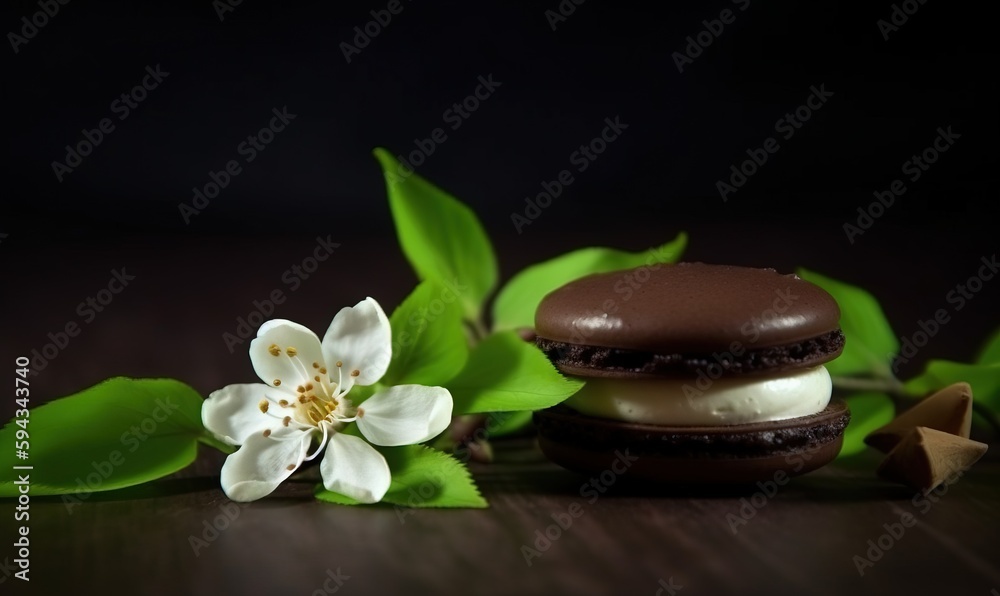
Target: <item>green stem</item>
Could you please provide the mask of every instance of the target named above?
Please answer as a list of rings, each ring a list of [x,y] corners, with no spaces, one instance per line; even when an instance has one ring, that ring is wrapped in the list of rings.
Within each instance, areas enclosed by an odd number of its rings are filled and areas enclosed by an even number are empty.
[[[860,391],[877,391],[887,393],[895,397],[904,398],[912,398],[914,396],[906,392],[904,385],[898,379],[892,378],[869,378],[847,377],[833,377],[833,383],[836,388],[841,389]]]
[[[900,381],[894,377],[888,379],[849,377],[833,377],[834,386],[839,389],[858,391],[877,391],[886,393],[895,398],[909,400],[921,397],[908,392]],[[1000,434],[1000,417],[996,416],[990,408],[983,403],[973,401],[972,410],[986,421],[994,431]]]
[[[235,447],[220,441],[210,434],[207,433],[199,437],[199,441],[220,451],[227,454],[231,454],[235,451]]]
[[[475,345],[484,340],[489,334],[489,332],[481,317],[480,317],[474,319],[470,318],[465,319],[470,335],[472,345]]]

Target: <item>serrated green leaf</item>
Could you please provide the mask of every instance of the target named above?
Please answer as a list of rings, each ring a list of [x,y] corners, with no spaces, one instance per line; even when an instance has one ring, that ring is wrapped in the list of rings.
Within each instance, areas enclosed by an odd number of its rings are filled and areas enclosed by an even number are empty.
[[[974,400],[990,407],[996,415],[1000,412],[1000,362],[991,364],[970,364],[941,360],[930,360],[923,373],[907,381],[904,385],[905,390],[913,395],[924,396],[957,382],[964,381],[971,385]]]
[[[662,263],[672,263],[678,260],[686,247],[687,235],[681,232],[675,239],[658,247],[635,253],[600,247],[580,249],[528,267],[513,277],[499,292],[493,307],[493,328],[498,331],[534,326],[534,316],[538,305],[546,294],[569,282],[587,275]]]
[[[466,365],[459,374],[445,385],[451,392],[454,399],[454,411],[455,415],[486,412],[534,410],[550,407],[561,402],[581,388],[584,382],[562,376],[538,348],[520,338],[515,332],[506,331],[493,334],[473,349]]]
[[[389,202],[402,250],[421,280],[432,279],[459,291],[466,317],[478,322],[486,298],[496,286],[498,275],[497,261],[490,241],[478,218],[469,207],[415,173],[406,174],[399,162],[386,149],[378,148],[373,152],[381,165],[385,176]]]
[[[880,378],[893,378],[890,362],[891,356],[898,352],[899,342],[877,300],[868,292],[858,287],[800,268],[797,275],[808,281],[820,286],[832,295],[839,305],[841,312],[840,325],[845,335],[846,342],[842,355],[825,365],[832,376],[847,376],[867,373]]]
[[[864,438],[872,431],[890,422],[895,417],[895,407],[891,399],[887,394],[876,392],[866,392],[849,395],[845,400],[851,410],[851,419],[844,435],[843,447],[838,457],[848,457],[859,453],[865,450]]]
[[[1000,329],[997,329],[989,339],[984,344],[980,351],[976,361],[979,364],[987,364],[1000,363]]]
[[[141,484],[173,473],[192,463],[197,455],[197,442],[206,435],[201,420],[202,397],[192,388],[176,380],[112,378],[76,394],[56,400],[31,410],[28,425],[30,446],[28,460],[15,459],[15,432],[21,428],[12,421],[0,431],[0,444],[10,447],[0,452],[0,466],[7,470],[16,465],[31,465],[31,493],[37,495],[46,495],[105,491]],[[15,496],[19,488],[7,479],[0,484],[0,496]]]
[[[463,367],[467,361],[469,349],[462,322],[463,313],[457,294],[434,280],[427,280],[418,285],[415,289],[392,314],[390,318],[393,352],[389,368],[380,382],[389,386],[404,384],[441,385],[456,375]]]
[[[386,457],[391,473],[391,485],[382,502],[410,508],[484,508],[489,505],[481,495],[465,465],[447,454],[424,446],[412,445],[400,447],[380,447],[376,448]],[[351,505],[358,504],[356,500],[327,490],[320,484],[316,491],[316,497],[321,500],[341,504]]]

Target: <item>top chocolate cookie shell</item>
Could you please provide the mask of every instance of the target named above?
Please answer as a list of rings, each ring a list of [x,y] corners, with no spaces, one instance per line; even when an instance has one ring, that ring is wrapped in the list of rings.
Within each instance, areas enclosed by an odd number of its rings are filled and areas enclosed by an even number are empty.
[[[798,343],[837,331],[840,312],[836,301],[823,289],[792,274],[784,275],[773,270],[699,263],[680,263],[593,275],[569,283],[548,294],[536,310],[535,327],[539,338],[567,344],[613,348],[658,353],[708,353],[718,350],[729,350],[735,341],[747,349],[759,349]]]

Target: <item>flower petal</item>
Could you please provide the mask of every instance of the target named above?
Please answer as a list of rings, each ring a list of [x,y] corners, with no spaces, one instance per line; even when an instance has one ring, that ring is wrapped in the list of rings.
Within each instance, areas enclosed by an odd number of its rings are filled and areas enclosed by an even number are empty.
[[[355,499],[363,503],[374,503],[380,501],[387,491],[391,482],[391,474],[385,458],[363,439],[337,432],[330,437],[320,468],[324,486],[329,490]]]
[[[356,422],[363,435],[373,444],[385,446],[394,446],[414,444],[426,441],[441,433],[451,422],[453,400],[449,391],[442,387],[428,387],[420,385],[399,385],[377,393],[363,403]]]
[[[334,318],[322,342],[323,352],[331,367],[338,361],[342,363],[345,387],[351,383],[363,386],[374,384],[385,374],[392,356],[391,333],[389,321],[379,304],[373,299],[369,297],[354,306],[341,309]],[[360,373],[351,380],[351,373],[356,370]],[[332,379],[337,382],[337,377],[331,368]]]
[[[250,358],[255,371],[264,383],[294,395],[297,386],[313,381],[314,375],[320,375],[319,368],[325,366],[320,342],[315,333],[303,326],[288,320],[278,319],[264,322],[250,346]]]
[[[234,501],[246,502],[255,500],[268,495],[297,469],[304,459],[310,444],[312,432],[301,432],[301,436],[280,440],[265,437],[260,434],[251,435],[239,450],[228,456],[221,472],[221,481],[222,487],[227,496]]]
[[[242,445],[247,438],[262,431],[275,423],[274,419],[261,412],[259,405],[269,388],[264,384],[232,384],[211,393],[204,403],[202,409],[202,420],[205,427],[219,439],[231,445]]]

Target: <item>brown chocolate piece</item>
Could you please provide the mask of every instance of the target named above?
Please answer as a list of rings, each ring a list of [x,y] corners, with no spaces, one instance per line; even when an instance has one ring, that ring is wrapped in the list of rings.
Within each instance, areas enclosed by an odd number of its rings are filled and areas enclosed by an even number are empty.
[[[869,433],[865,438],[865,443],[878,450],[888,453],[917,427],[927,427],[966,439],[970,437],[973,399],[971,388],[967,383],[959,382],[944,388],[923,400],[884,426]]]
[[[926,427],[916,427],[909,432],[895,447],[884,460],[878,469],[877,474],[884,479],[904,484],[916,489],[928,492],[969,468],[985,454],[988,448],[986,444]]]
[[[826,335],[838,329],[839,309],[834,299],[821,288],[794,275],[782,275],[773,270],[699,263],[681,263],[674,265],[663,264],[656,270],[644,268],[593,275],[572,282],[548,294],[537,308],[535,326],[539,337],[567,344],[595,346],[661,354],[707,354],[731,350],[735,341],[745,349],[758,349],[796,344]]]
[[[709,426],[670,426],[630,423],[587,416],[564,406],[536,412],[535,417],[541,448],[547,457],[561,466],[587,474],[603,472],[623,452],[635,458],[626,475],[632,479],[675,484],[735,484],[774,479],[776,474],[792,476],[809,472],[833,460],[839,452],[850,415],[843,400],[833,400],[825,410],[813,415],[778,421],[737,425]]]

